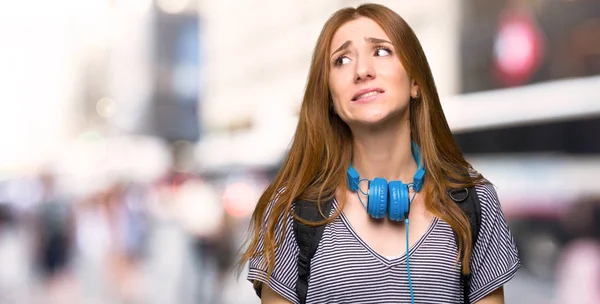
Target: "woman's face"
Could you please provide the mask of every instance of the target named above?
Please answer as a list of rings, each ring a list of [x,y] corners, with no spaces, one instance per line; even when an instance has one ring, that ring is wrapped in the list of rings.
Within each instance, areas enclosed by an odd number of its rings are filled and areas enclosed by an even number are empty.
[[[369,18],[362,17],[346,23],[337,30],[331,42],[329,85],[335,111],[350,127],[359,125],[368,126],[375,126],[392,118],[399,119],[408,119],[408,106],[410,97],[417,97],[418,86],[409,77],[398,57],[390,39],[379,25]]]

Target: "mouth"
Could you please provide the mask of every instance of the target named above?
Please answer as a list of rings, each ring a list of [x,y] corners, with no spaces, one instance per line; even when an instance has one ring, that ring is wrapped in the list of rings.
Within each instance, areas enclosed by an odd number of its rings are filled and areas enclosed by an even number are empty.
[[[358,101],[366,99],[372,97],[374,97],[385,92],[383,89],[377,88],[372,88],[368,89],[365,89],[360,91],[356,94],[354,96],[351,101]]]

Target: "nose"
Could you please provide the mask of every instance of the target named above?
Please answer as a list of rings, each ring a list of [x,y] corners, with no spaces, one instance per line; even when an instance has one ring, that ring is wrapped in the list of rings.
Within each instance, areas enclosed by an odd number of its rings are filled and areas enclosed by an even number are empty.
[[[367,80],[374,79],[376,75],[375,70],[372,63],[372,58],[367,55],[362,55],[357,58],[355,68],[355,84]]]

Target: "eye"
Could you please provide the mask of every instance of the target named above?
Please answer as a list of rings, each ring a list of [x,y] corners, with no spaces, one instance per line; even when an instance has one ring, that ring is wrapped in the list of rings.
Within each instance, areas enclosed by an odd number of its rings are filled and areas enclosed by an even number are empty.
[[[378,56],[388,56],[392,53],[390,49],[386,47],[377,47],[376,52],[375,50],[375,55]]]
[[[341,55],[335,59],[334,64],[336,66],[341,66],[346,64],[349,63],[350,59],[344,55]]]

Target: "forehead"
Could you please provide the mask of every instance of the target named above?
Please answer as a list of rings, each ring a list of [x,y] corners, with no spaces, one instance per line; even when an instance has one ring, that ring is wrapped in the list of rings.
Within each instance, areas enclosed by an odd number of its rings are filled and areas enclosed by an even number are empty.
[[[380,26],[374,20],[364,17],[359,17],[359,18],[345,23],[336,31],[332,39],[331,44],[332,51],[333,50],[349,40],[355,42],[361,41],[368,37],[390,40],[388,36]]]

